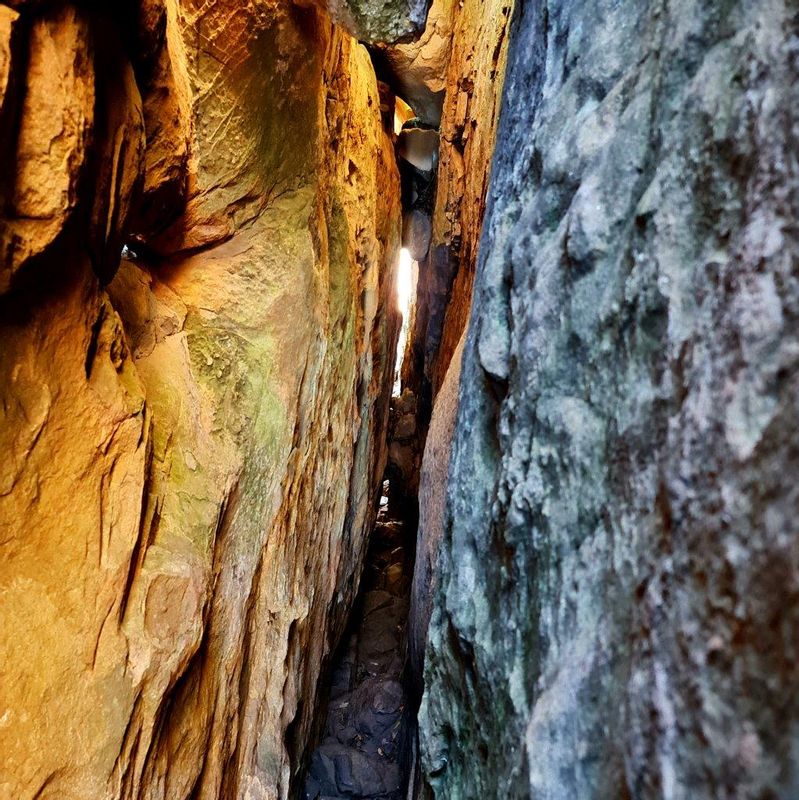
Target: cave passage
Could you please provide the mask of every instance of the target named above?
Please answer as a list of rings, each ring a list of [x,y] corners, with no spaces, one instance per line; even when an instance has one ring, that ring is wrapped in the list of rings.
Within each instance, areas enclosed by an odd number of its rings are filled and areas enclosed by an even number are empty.
[[[370,542],[359,598],[352,614],[350,626],[334,660],[325,721],[320,744],[313,753],[301,797],[305,800],[328,798],[380,798],[384,800],[399,800],[404,797],[411,758],[411,744],[415,722],[411,713],[404,673],[406,662],[406,637],[413,555],[408,545],[414,534],[408,523],[391,517],[387,503],[382,503]]]
[[[324,717],[319,744],[311,756],[301,795],[302,800],[333,800],[340,798],[399,800],[405,797],[413,763],[416,722],[412,684],[408,675],[408,619],[416,539],[417,497],[408,493],[408,471],[393,463],[390,455],[376,522],[371,535],[359,592],[347,629],[333,659],[328,696],[321,701],[316,713]],[[426,256],[430,241],[432,203],[438,159],[438,131],[421,124],[409,105],[396,96],[395,126],[397,162],[402,180],[403,240],[395,272],[395,298],[402,321],[397,347],[388,442],[389,453],[404,427],[399,421],[407,415],[402,396],[402,367],[412,324],[420,263]]]

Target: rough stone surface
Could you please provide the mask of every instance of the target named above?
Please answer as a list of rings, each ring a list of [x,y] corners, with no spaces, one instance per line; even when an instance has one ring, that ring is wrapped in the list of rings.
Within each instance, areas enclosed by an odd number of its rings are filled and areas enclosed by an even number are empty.
[[[452,360],[445,380],[437,397],[430,423],[420,471],[418,492],[419,519],[409,618],[408,646],[411,674],[419,690],[423,671],[424,653],[437,575],[437,560],[444,529],[447,485],[452,442],[454,438],[458,406],[458,390],[461,368],[461,360],[465,337],[465,332]]]
[[[625,798],[793,798],[799,794],[796,748],[799,684],[795,666],[799,612],[799,540],[796,535],[799,288],[797,277],[799,30],[794,2],[737,0],[520,2],[513,21],[505,93],[470,327],[464,353],[442,549],[426,661],[420,742],[428,789],[436,798],[534,798],[546,800]]]
[[[436,573],[437,549],[443,535],[444,498],[457,395],[460,364],[449,369],[458,341],[462,338],[469,312],[478,242],[480,237],[507,50],[507,32],[512,4],[498,0],[482,3],[467,0],[454,11],[452,49],[447,76],[447,91],[441,133],[432,232],[427,258],[419,266],[419,281],[411,332],[402,369],[403,386],[417,398],[416,440],[403,443],[405,451],[414,453],[414,474],[403,476],[404,485],[419,493],[419,521],[409,642],[413,680],[420,687],[424,645]],[[441,395],[446,375],[447,395]]]
[[[0,13],[0,41],[8,42],[4,18],[25,35],[23,60],[0,55],[0,77],[11,64],[0,123],[11,108],[17,133],[0,174],[14,176],[0,229],[3,251],[0,308],[0,767],[0,797],[18,800],[287,798],[296,791],[320,670],[339,636],[355,593],[386,456],[384,444],[398,323],[390,293],[400,237],[399,181],[390,134],[382,126],[377,84],[367,52],[318,10],[279,2],[155,2],[141,4],[140,23],[86,4],[16,4],[21,17]],[[128,259],[118,262],[126,224],[130,227]]]
[[[386,476],[390,481],[389,504],[394,514],[399,518],[414,518],[415,501],[418,491],[421,454],[419,447],[417,423],[419,410],[416,396],[406,388],[400,396],[392,398],[390,413],[388,435],[388,460]]]
[[[398,94],[409,104],[415,115],[425,123],[437,128],[440,124],[445,96],[447,72],[452,46],[452,27],[457,5],[453,0],[433,0],[428,15],[424,31],[417,41],[380,48]]]
[[[4,171],[4,204],[0,211],[0,292],[6,291],[22,266],[45,249],[62,230],[74,210],[87,156],[87,149],[94,124],[95,84],[88,19],[85,13],[69,5],[48,11],[32,20],[16,20],[12,27],[19,28],[26,23],[30,26],[27,39],[27,58],[13,58],[13,42],[3,60],[14,69],[7,68],[6,89],[17,90],[6,100],[4,95],[3,108],[14,103],[19,108],[12,121],[14,148],[4,151],[7,165]],[[8,41],[15,31],[9,29]]]
[[[425,128],[405,127],[401,132],[398,139],[398,152],[401,157],[418,170],[426,173],[435,169],[437,165],[439,142],[438,133],[434,130]]]
[[[4,149],[12,146],[14,132],[13,128],[16,114],[15,103],[19,97],[13,84],[16,76],[17,80],[21,71],[20,65],[22,37],[19,23],[20,15],[12,9],[0,4],[0,145]],[[0,180],[0,195],[5,203],[10,187],[10,176],[4,175]]]
[[[481,234],[504,80],[508,41],[507,34],[514,2],[510,0],[464,0],[455,21],[452,52],[446,81],[448,90],[440,134],[439,181],[433,217],[432,247],[439,250],[439,261],[446,259],[451,277],[435,361],[426,365],[426,375],[431,382],[433,395],[438,392],[469,317],[478,247]]]
[[[419,282],[414,324],[403,364],[403,385],[409,387],[420,399],[420,429],[422,446],[435,395],[443,382],[450,360],[465,327],[470,308],[477,247],[481,230],[499,108],[507,47],[507,32],[512,4],[509,0],[465,0],[453,9],[452,51],[445,76],[447,89],[441,126],[438,158],[438,180],[432,216],[432,235],[427,259],[419,267]]]
[[[407,548],[408,534],[403,523],[381,512],[370,542],[362,585],[362,593],[355,607],[351,629],[335,662],[321,743],[313,752],[301,800],[348,798],[355,800],[402,800],[407,776],[411,720],[405,689],[402,683],[406,657],[409,580],[407,573],[411,564]]]
[[[324,0],[334,20],[345,27],[358,39],[373,44],[391,44],[418,37],[424,29],[431,0]]]

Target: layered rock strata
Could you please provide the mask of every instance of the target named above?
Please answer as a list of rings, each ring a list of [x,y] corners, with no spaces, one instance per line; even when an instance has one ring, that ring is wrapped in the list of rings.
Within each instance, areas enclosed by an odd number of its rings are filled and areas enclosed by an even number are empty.
[[[399,184],[391,138],[382,125],[376,79],[366,50],[334,25],[323,10],[276,0],[254,3],[144,0],[108,10],[71,3],[0,5],[0,137],[3,149],[0,296],[0,748],[0,797],[16,800],[115,798],[288,798],[308,740],[318,675],[342,628],[355,592],[385,458],[385,431],[399,319],[390,296],[400,234]]]
[[[464,354],[420,718],[422,754],[428,793],[439,798],[787,798],[799,793],[794,731],[799,713],[796,668],[799,556],[796,532],[797,406],[799,402],[796,155],[799,74],[796,6],[783,0],[679,3],[591,0],[553,3],[519,0],[513,20],[504,98],[471,318]]]

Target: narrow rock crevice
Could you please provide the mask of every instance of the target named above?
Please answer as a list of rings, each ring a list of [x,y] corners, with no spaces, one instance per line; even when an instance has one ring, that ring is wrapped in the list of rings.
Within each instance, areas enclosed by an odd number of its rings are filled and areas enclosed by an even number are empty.
[[[396,378],[386,434],[388,457],[383,495],[366,557],[359,592],[347,629],[332,661],[327,696],[318,701],[315,713],[318,744],[310,755],[301,795],[302,800],[318,800],[340,798],[398,800],[405,798],[416,761],[416,711],[420,700],[418,683],[408,670],[408,621],[418,519],[417,487],[420,462],[417,432],[418,409],[413,393],[402,389],[401,373],[414,317],[419,264],[426,259],[431,240],[438,160],[439,136],[435,126],[417,116],[411,106],[393,92],[403,84],[382,70],[380,52],[372,51],[377,74],[392,83],[381,83],[381,93],[390,114],[393,105],[396,159],[401,181],[402,245],[395,287],[396,306],[403,319],[396,355]]]
[[[378,517],[371,539],[358,598],[349,625],[333,664],[320,744],[312,753],[301,800],[317,800],[321,798],[379,798],[383,800],[400,800],[405,797],[412,755],[411,743],[415,734],[415,720],[412,713],[407,684],[407,621],[413,557],[411,543],[415,533],[405,521],[392,517],[385,504]]]

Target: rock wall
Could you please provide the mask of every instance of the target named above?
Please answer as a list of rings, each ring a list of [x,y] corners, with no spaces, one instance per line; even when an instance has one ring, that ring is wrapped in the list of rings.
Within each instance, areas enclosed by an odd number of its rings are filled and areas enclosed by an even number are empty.
[[[438,579],[438,554],[443,536],[447,503],[447,487],[452,444],[455,434],[458,406],[458,392],[461,370],[462,354],[465,338],[465,333],[454,355],[443,384],[437,396],[427,435],[426,445],[420,467],[418,504],[419,516],[408,631],[408,651],[411,676],[417,691],[417,699],[421,696],[425,649],[435,587]]]
[[[429,256],[419,267],[419,285],[402,377],[407,394],[415,396],[417,419],[413,441],[404,445],[405,461],[413,464],[404,470],[409,491],[419,496],[419,521],[409,629],[409,653],[414,680],[420,684],[427,627],[432,605],[432,588],[436,578],[436,556],[443,528],[446,486],[460,372],[460,356],[455,356],[460,339],[460,349],[471,304],[477,248],[480,239],[507,54],[507,33],[513,4],[505,0],[483,3],[467,1],[455,7],[445,0],[433,2],[426,38],[434,42],[439,30],[449,30],[451,57],[443,63],[447,88],[441,127],[438,170]],[[441,21],[447,11],[450,17],[446,27]]]
[[[799,613],[799,548],[796,523],[799,286],[797,279],[799,29],[795,4],[781,0],[685,0],[677,4],[650,0],[519,0],[513,19],[504,99],[462,375],[420,719],[422,753],[428,790],[437,798],[533,797],[539,800],[626,798],[790,798],[799,795],[795,748],[799,686],[795,667]]]
[[[451,10],[451,56],[443,65],[446,69],[446,94],[441,122],[437,185],[432,220],[432,239],[428,258],[420,264],[418,292],[413,329],[403,367],[403,382],[419,396],[426,415],[423,426],[429,421],[432,399],[440,388],[456,346],[466,325],[471,302],[477,247],[481,231],[505,68],[507,48],[507,30],[513,5],[512,0],[465,0]],[[440,26],[440,18],[447,6],[446,0],[440,0],[431,7],[431,20]]]
[[[145,0],[108,7],[14,1],[0,6],[0,139],[4,146],[0,185],[0,396],[0,797],[10,800],[288,798],[311,731],[317,679],[353,600],[385,460],[384,437],[399,320],[390,297],[400,235],[399,183],[391,138],[382,125],[376,79],[366,49],[333,25],[323,9],[276,0],[204,3],[199,0]]]
[[[425,256],[419,263],[417,290],[402,367],[402,386],[408,402],[414,405],[417,418],[414,433],[399,444],[397,457],[392,453],[393,485],[401,490],[403,505],[414,501],[419,491],[420,467],[435,397],[441,387],[454,352],[465,328],[471,303],[477,245],[480,237],[507,52],[507,30],[513,3],[509,0],[468,0],[457,4],[447,0],[435,0],[431,6],[427,29],[417,45],[402,45],[386,50],[386,58],[397,74],[406,76],[400,86],[410,93],[425,122],[440,125],[437,170],[430,178],[430,207],[412,214],[425,220]],[[438,98],[438,86],[446,87],[442,117],[432,110]],[[427,549],[425,529],[419,529],[419,548]],[[410,215],[406,215],[406,240],[416,238],[408,235]]]

